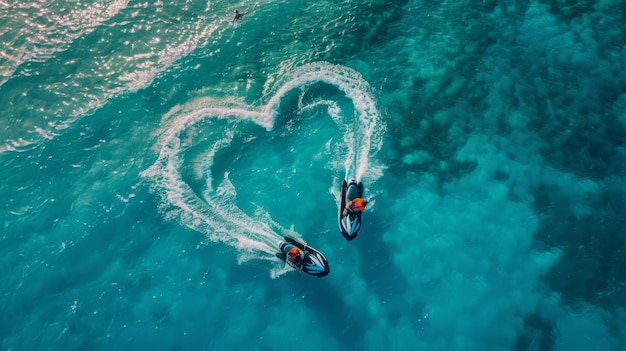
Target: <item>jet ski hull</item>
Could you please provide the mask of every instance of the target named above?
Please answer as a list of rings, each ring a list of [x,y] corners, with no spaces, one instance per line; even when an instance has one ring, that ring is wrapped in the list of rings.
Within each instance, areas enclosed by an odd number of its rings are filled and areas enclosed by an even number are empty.
[[[343,211],[347,203],[355,198],[363,196],[363,186],[362,182],[357,182],[353,179],[349,184],[345,179],[342,181],[341,200],[341,204],[339,209],[338,220],[339,229],[346,240],[351,241],[357,236],[361,228],[361,220],[362,212],[350,213],[343,215]]]
[[[280,252],[276,256],[283,260],[295,268],[310,276],[321,277],[328,275],[330,272],[329,264],[325,256],[317,250],[289,236],[285,236],[284,241],[279,241],[278,245]],[[287,260],[286,259],[286,253],[294,246],[296,247],[304,252],[304,256],[299,266]]]

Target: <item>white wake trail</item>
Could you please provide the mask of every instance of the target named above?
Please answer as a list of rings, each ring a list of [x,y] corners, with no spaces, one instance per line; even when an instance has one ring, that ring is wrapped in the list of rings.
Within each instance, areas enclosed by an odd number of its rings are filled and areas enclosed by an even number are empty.
[[[347,149],[344,164],[346,178],[354,176],[358,179],[366,178],[369,183],[375,182],[382,174],[384,168],[380,165],[371,164],[371,160],[382,147],[382,138],[385,127],[376,106],[369,84],[365,81],[360,73],[348,67],[321,62],[316,62],[301,67],[283,79],[284,83],[270,100],[265,109],[265,114],[274,116],[280,105],[281,99],[287,92],[299,88],[303,89],[308,85],[323,82],[336,87],[346,95],[353,103],[357,114],[346,122],[334,118],[335,122],[345,129],[344,139]]]
[[[209,240],[226,244],[237,249],[240,261],[252,259],[274,259],[277,243],[288,230],[282,228],[266,213],[247,214],[236,205],[237,191],[226,175],[215,190],[212,186],[215,176],[210,172],[217,152],[231,145],[234,127],[243,122],[250,122],[269,130],[273,129],[280,104],[285,95],[295,89],[304,89],[312,84],[322,82],[336,87],[351,100],[355,108],[354,123],[346,123],[337,105],[329,102],[329,114],[344,132],[344,141],[347,150],[344,165],[346,173],[353,170],[358,177],[367,176],[371,183],[382,174],[382,167],[373,164],[370,160],[381,147],[383,126],[368,85],[359,73],[349,68],[325,63],[313,63],[299,68],[285,78],[264,108],[258,109],[230,102],[222,102],[209,99],[200,99],[185,106],[174,109],[164,117],[164,127],[156,146],[159,150],[159,155],[155,163],[141,174],[153,182],[153,188],[163,199],[163,209],[167,217],[178,221],[187,227],[205,234]],[[212,123],[218,120],[226,120],[230,125],[223,130],[203,157],[203,171],[196,172],[206,177],[206,187],[200,195],[186,182],[180,169],[184,162],[184,152],[194,146],[194,137],[202,136],[202,123]],[[280,274],[274,270],[273,275]],[[301,236],[297,232],[292,235]]]

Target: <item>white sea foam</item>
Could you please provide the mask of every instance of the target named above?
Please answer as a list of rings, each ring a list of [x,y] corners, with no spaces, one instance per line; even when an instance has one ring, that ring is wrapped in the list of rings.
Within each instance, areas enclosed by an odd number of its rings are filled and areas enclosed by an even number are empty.
[[[317,62],[302,66],[282,80],[280,87],[265,107],[266,114],[274,116],[280,104],[282,97],[288,92],[297,88],[304,88],[308,85],[319,82],[323,82],[334,86],[343,92],[353,102],[356,114],[349,124],[344,124],[347,153],[344,164],[345,168],[345,177],[355,177],[359,179],[365,179],[370,183],[374,183],[382,174],[383,166],[375,164],[370,165],[370,161],[382,146],[382,135],[384,131],[384,127],[374,99],[371,94],[369,85],[357,71],[347,67],[321,62]]]
[[[159,155],[157,161],[142,174],[152,181],[157,192],[163,196],[163,208],[169,217],[174,218],[189,228],[206,234],[211,241],[224,243],[237,249],[240,263],[252,259],[273,259],[277,241],[285,234],[301,237],[298,233],[283,228],[271,218],[270,214],[260,208],[253,214],[247,214],[236,205],[237,192],[226,173],[215,190],[211,185],[215,180],[211,170],[217,152],[230,146],[233,138],[233,127],[240,123],[251,122],[271,131],[277,116],[280,103],[287,93],[295,89],[305,89],[312,84],[322,82],[336,87],[352,101],[356,111],[354,116],[342,116],[341,108],[335,102],[322,100],[300,108],[305,109],[327,104],[329,116],[338,124],[338,130],[344,133],[342,145],[345,150],[344,173],[363,177],[368,170],[368,180],[374,182],[382,173],[382,168],[370,160],[381,147],[383,126],[368,85],[357,71],[345,67],[322,63],[314,63],[299,68],[282,80],[264,108],[260,109],[233,101],[217,101],[213,99],[197,99],[184,106],[178,106],[163,117],[164,127],[158,143]],[[204,154],[201,166],[195,164],[194,177],[205,176],[206,189],[198,195],[184,179],[180,171],[183,153],[194,144],[187,134],[196,135],[192,130],[200,124],[217,120],[226,120],[234,124],[225,128]],[[277,268],[272,271],[273,278],[283,273],[284,269]]]

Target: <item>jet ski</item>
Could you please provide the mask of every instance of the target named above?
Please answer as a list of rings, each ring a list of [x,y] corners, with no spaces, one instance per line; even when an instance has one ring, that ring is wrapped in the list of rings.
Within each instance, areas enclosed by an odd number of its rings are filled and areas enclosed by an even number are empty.
[[[355,212],[350,212],[343,216],[343,211],[347,203],[352,200],[363,195],[363,186],[362,182],[357,182],[355,178],[351,178],[349,182],[344,179],[342,182],[341,199],[341,203],[339,210],[338,222],[340,231],[346,240],[351,241],[356,237],[361,227],[361,217],[362,213],[361,211]]]
[[[278,245],[280,252],[275,255],[293,267],[296,268],[309,275],[317,277],[322,277],[328,275],[330,272],[329,264],[325,256],[317,250],[289,236],[285,236],[284,241],[279,241]],[[293,247],[297,247],[303,254],[301,260],[296,263],[287,260],[287,254]]]

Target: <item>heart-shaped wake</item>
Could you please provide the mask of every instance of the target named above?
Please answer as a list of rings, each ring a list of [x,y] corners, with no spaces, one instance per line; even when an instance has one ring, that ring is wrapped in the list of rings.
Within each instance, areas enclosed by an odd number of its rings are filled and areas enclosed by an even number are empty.
[[[340,177],[355,177],[371,184],[382,175],[383,166],[378,164],[374,157],[382,145],[383,125],[368,84],[358,72],[346,67],[320,62],[305,65],[286,75],[275,84],[276,91],[264,94],[270,97],[264,107],[260,108],[224,100],[204,98],[174,109],[166,115],[157,145],[160,154],[154,164],[141,174],[153,183],[153,190],[163,198],[162,209],[167,218],[176,220],[187,227],[205,234],[211,241],[224,243],[237,248],[240,262],[250,259],[274,259],[277,241],[286,233],[298,237],[297,233],[284,229],[261,206],[253,211],[243,211],[237,204],[237,191],[227,172],[218,178],[212,174],[218,155],[228,155],[227,159],[234,162],[245,154],[245,144],[256,138],[255,134],[265,134],[274,130],[276,122],[282,119],[279,107],[292,99],[294,91],[298,96],[296,117],[326,108],[323,113],[313,113],[314,116],[330,116],[337,126],[338,132],[334,148],[328,147],[324,157],[329,158],[328,167],[337,179],[330,186],[336,188]],[[320,97],[320,86],[332,89],[336,93],[329,98]],[[347,107],[338,100],[344,99],[352,104]]]

